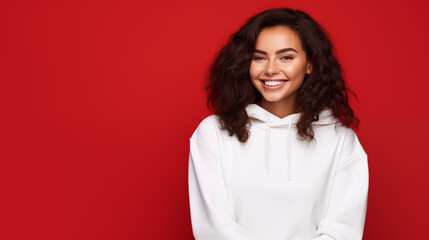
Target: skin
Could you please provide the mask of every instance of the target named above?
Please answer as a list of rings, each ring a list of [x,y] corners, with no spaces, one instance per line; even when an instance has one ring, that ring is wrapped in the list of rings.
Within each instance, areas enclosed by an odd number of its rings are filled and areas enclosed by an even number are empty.
[[[250,78],[256,89],[262,94],[263,98],[258,104],[263,108],[280,118],[283,118],[291,114],[296,113],[295,103],[297,92],[303,82],[305,74],[311,74],[311,64],[307,61],[305,52],[302,48],[301,42],[295,31],[285,26],[277,26],[263,29],[258,36],[255,47],[255,52],[253,56],[249,71]],[[269,79],[276,80],[287,80],[279,89],[265,89],[263,80]]]

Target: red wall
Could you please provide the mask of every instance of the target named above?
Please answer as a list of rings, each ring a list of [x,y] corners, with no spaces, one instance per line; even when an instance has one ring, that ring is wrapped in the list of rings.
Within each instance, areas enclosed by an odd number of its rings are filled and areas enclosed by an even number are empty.
[[[290,7],[305,10],[327,28],[334,43],[349,85],[358,95],[360,103],[352,102],[362,122],[357,133],[369,157],[370,185],[367,219],[364,239],[426,239],[429,220],[429,176],[428,171],[429,99],[428,66],[429,46],[429,4],[425,1],[291,1],[141,1],[2,1],[0,5],[0,239],[192,239],[188,201],[187,178],[189,138],[199,122],[209,113],[205,106],[204,81],[208,66],[215,53],[226,41],[227,37],[255,13],[272,7]]]

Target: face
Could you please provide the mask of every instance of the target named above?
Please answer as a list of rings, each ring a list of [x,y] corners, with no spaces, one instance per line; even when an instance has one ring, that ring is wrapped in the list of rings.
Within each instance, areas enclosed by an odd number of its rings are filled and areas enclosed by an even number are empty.
[[[302,84],[306,73],[311,74],[311,67],[306,58],[306,55],[301,45],[301,41],[295,31],[285,26],[277,26],[263,29],[260,33],[256,41],[255,52],[252,59],[249,72],[251,80],[256,89],[262,94],[263,98],[260,103],[264,105],[275,104],[285,104],[289,107],[294,105],[297,91]]]

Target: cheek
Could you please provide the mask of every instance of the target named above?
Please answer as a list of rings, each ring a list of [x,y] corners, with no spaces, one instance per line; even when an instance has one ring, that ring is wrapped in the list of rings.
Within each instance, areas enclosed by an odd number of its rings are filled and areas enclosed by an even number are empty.
[[[249,70],[249,74],[250,80],[253,86],[257,89],[258,89],[258,84],[256,83],[260,81],[254,79],[257,79],[257,74],[258,76],[256,69],[255,71],[255,67],[252,63]]]
[[[296,78],[303,79],[305,75],[306,67],[305,65],[301,65],[297,66],[290,66],[289,68],[285,69],[285,72],[287,72],[290,78]]]
[[[249,71],[249,74],[252,81],[258,76],[258,66],[252,63],[251,63]]]

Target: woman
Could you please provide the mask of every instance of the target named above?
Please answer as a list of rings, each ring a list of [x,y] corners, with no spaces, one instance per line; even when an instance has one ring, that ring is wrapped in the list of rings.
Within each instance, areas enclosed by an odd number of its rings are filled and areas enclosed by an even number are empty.
[[[322,27],[304,12],[290,9],[273,9],[261,13],[253,17],[237,32],[232,35],[229,41],[219,53],[210,70],[209,95],[208,102],[216,114],[208,117],[202,121],[190,139],[189,176],[189,190],[191,217],[194,236],[198,240],[214,239],[227,240],[255,240],[362,239],[365,218],[368,188],[368,173],[367,156],[351,127],[357,127],[359,122],[348,103],[348,91],[343,80],[340,66],[333,53],[332,46]]]

